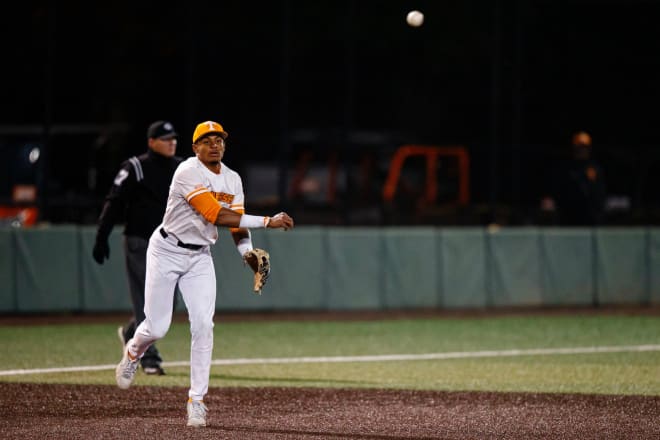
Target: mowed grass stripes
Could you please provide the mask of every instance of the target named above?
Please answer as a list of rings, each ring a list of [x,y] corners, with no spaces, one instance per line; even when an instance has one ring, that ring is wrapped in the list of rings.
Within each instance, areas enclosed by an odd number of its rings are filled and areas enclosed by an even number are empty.
[[[660,318],[645,316],[518,316],[462,319],[453,318],[334,322],[286,321],[244,322],[216,322],[214,359],[385,355],[586,347],[660,345]],[[364,362],[215,365],[211,372],[211,386],[298,386],[404,388],[411,389],[595,393],[660,395],[660,351],[628,352],[567,354],[524,356],[492,356],[480,358]],[[0,326],[0,370],[115,364],[120,359],[120,345],[115,332],[118,325]],[[114,384],[113,371],[86,372],[9,376],[0,376],[0,382],[29,382]],[[157,344],[166,361],[187,361],[189,357],[189,336],[187,324],[173,324],[168,335]],[[188,367],[168,367],[165,377],[136,376],[136,385],[188,385]]]

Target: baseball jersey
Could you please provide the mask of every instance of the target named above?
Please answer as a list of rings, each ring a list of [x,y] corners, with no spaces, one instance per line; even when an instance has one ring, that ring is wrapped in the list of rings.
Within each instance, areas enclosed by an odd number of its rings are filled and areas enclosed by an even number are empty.
[[[173,235],[180,241],[188,244],[205,245],[214,244],[218,237],[217,227],[208,221],[188,203],[192,198],[208,191],[221,206],[242,213],[244,212],[244,193],[241,179],[238,173],[234,171],[221,162],[220,174],[216,174],[209,170],[197,157],[193,156],[182,162],[175,172],[171,182],[168,200],[163,222],[163,226],[166,232]]]

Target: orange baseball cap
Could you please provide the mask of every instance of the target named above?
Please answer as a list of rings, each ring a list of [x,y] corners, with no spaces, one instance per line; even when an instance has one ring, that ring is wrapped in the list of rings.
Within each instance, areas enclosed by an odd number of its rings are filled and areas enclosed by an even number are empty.
[[[225,139],[228,137],[228,133],[224,131],[222,125],[216,122],[212,121],[205,121],[197,125],[194,131],[192,138],[192,142],[194,143],[200,138],[208,134],[212,133],[216,133]]]

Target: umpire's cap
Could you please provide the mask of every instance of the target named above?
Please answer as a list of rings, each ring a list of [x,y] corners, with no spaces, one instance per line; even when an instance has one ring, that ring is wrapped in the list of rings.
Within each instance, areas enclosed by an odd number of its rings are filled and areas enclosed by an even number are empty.
[[[173,125],[169,122],[160,120],[152,123],[149,127],[147,132],[147,136],[150,140],[151,138],[158,139],[170,139],[178,136],[174,129]]]
[[[215,133],[219,134],[224,140],[228,137],[228,133],[224,131],[222,125],[216,122],[212,121],[206,121],[197,125],[194,131],[192,138],[192,142],[196,143],[198,139],[208,134]]]

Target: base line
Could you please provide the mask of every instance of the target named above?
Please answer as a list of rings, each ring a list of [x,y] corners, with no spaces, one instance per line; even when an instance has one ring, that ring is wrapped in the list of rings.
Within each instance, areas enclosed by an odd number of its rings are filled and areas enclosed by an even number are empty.
[[[494,350],[466,352],[457,352],[414,354],[401,354],[350,356],[291,357],[275,358],[242,358],[213,360],[211,365],[287,364],[306,363],[332,363],[410,361],[429,360],[440,360],[474,358],[491,357],[504,357],[554,355],[589,354],[629,352],[649,352],[660,351],[660,345],[634,345],[629,346],[576,347],[572,348],[551,348],[529,349]],[[54,368],[0,370],[0,376],[96,371],[115,369],[116,364],[110,365],[82,366]],[[172,362],[162,362],[164,367],[190,366],[190,361],[174,361]]]

